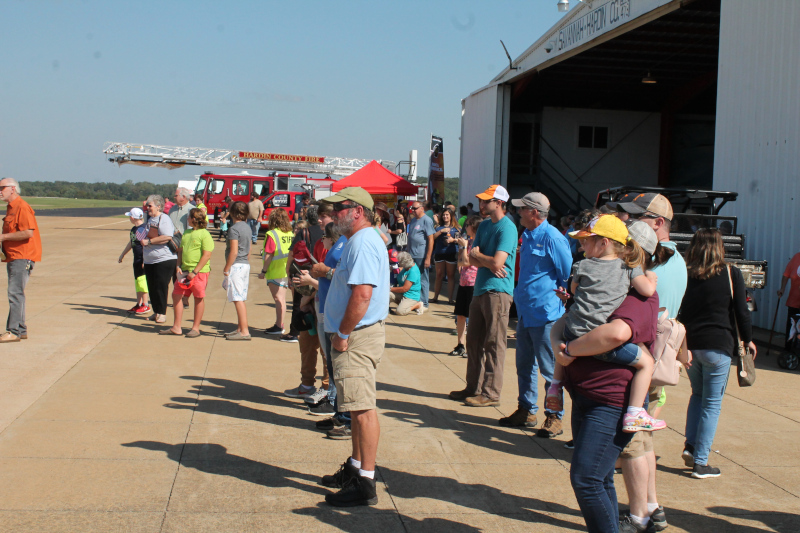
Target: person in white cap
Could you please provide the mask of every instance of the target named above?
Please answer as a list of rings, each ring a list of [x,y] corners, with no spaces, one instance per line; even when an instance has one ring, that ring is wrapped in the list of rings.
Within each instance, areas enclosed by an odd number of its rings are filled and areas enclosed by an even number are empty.
[[[146,238],[146,229],[144,226],[144,213],[142,209],[138,208],[133,208],[124,214],[129,217],[132,226],[130,232],[129,239],[123,251],[119,257],[118,262],[121,264],[125,256],[129,251],[133,250],[133,271],[134,275],[135,289],[137,296],[137,303],[127,313],[143,314],[150,311],[147,283],[144,270],[143,249],[141,242],[142,239]]]
[[[467,334],[467,356],[466,389],[451,392],[448,397],[474,407],[498,406],[502,388],[509,313],[513,297],[514,283],[514,268],[517,245],[517,226],[504,214],[509,195],[505,188],[499,185],[492,185],[484,192],[475,196],[480,200],[480,211],[482,216],[487,217],[478,228],[469,257],[471,266],[478,267],[472,300],[469,311],[470,322]]]

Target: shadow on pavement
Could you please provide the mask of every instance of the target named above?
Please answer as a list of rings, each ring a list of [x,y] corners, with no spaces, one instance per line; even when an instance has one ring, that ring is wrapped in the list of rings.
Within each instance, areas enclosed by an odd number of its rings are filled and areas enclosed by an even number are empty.
[[[276,488],[285,487],[293,488],[317,494],[321,496],[331,492],[325,488],[316,486],[319,477],[263,463],[228,453],[224,446],[217,444],[170,444],[152,441],[137,441],[121,444],[126,447],[135,447],[147,450],[165,452],[168,458],[180,464],[186,468],[192,468],[202,472],[217,475],[234,477],[250,483]],[[203,460],[181,460],[184,454],[194,457],[202,456]],[[315,485],[310,486],[305,483],[301,483],[295,480],[301,480]]]
[[[490,514],[507,516],[524,522],[543,523],[562,528],[583,531],[584,527],[544,514],[548,512],[577,516],[581,516],[579,511],[558,503],[544,501],[539,499],[508,494],[499,489],[483,484],[465,484],[454,479],[441,476],[423,476],[394,470],[382,466],[378,466],[390,494],[402,498],[425,498],[443,501]]]
[[[204,380],[203,385],[195,385],[187,393],[194,395],[199,394],[199,399],[192,397],[172,397],[171,402],[163,406],[172,409],[187,409],[209,414],[244,420],[251,420],[281,426],[293,427],[315,431],[313,424],[314,420],[300,416],[296,417],[284,415],[267,410],[257,409],[237,402],[257,403],[269,407],[297,406],[298,410],[305,411],[306,404],[283,396],[264,388],[226,379],[204,378],[197,376],[181,376],[182,379],[193,380]]]

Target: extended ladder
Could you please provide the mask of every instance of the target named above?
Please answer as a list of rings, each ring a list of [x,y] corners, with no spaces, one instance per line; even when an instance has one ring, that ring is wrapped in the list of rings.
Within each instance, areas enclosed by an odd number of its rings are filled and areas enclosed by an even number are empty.
[[[131,164],[172,169],[187,165],[297,172],[347,176],[368,164],[371,160],[363,159],[296,155],[185,147],[108,142],[105,146],[104,153],[110,156],[108,161],[120,164]],[[380,164],[395,173],[395,162],[377,160]]]

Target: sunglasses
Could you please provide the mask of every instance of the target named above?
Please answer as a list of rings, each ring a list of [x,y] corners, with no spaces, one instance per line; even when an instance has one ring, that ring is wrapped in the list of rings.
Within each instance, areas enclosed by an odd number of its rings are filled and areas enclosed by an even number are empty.
[[[638,220],[643,218],[650,219],[654,219],[661,218],[661,217],[657,215],[647,214],[642,214],[640,215],[629,215],[633,218]]]
[[[333,204],[333,212],[339,212],[354,208],[358,206],[357,204],[346,204],[342,202],[338,202]]]
[[[8,187],[14,187],[14,185],[2,185],[4,186],[0,186],[0,190],[4,189]]]

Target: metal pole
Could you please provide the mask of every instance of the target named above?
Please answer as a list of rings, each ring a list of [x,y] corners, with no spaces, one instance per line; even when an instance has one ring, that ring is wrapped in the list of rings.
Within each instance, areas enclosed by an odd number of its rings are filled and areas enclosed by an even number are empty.
[[[773,320],[767,351],[766,355],[770,354],[771,345],[774,334],[774,330],[777,318],[777,316],[779,309],[781,298],[779,298],[777,304]]]

